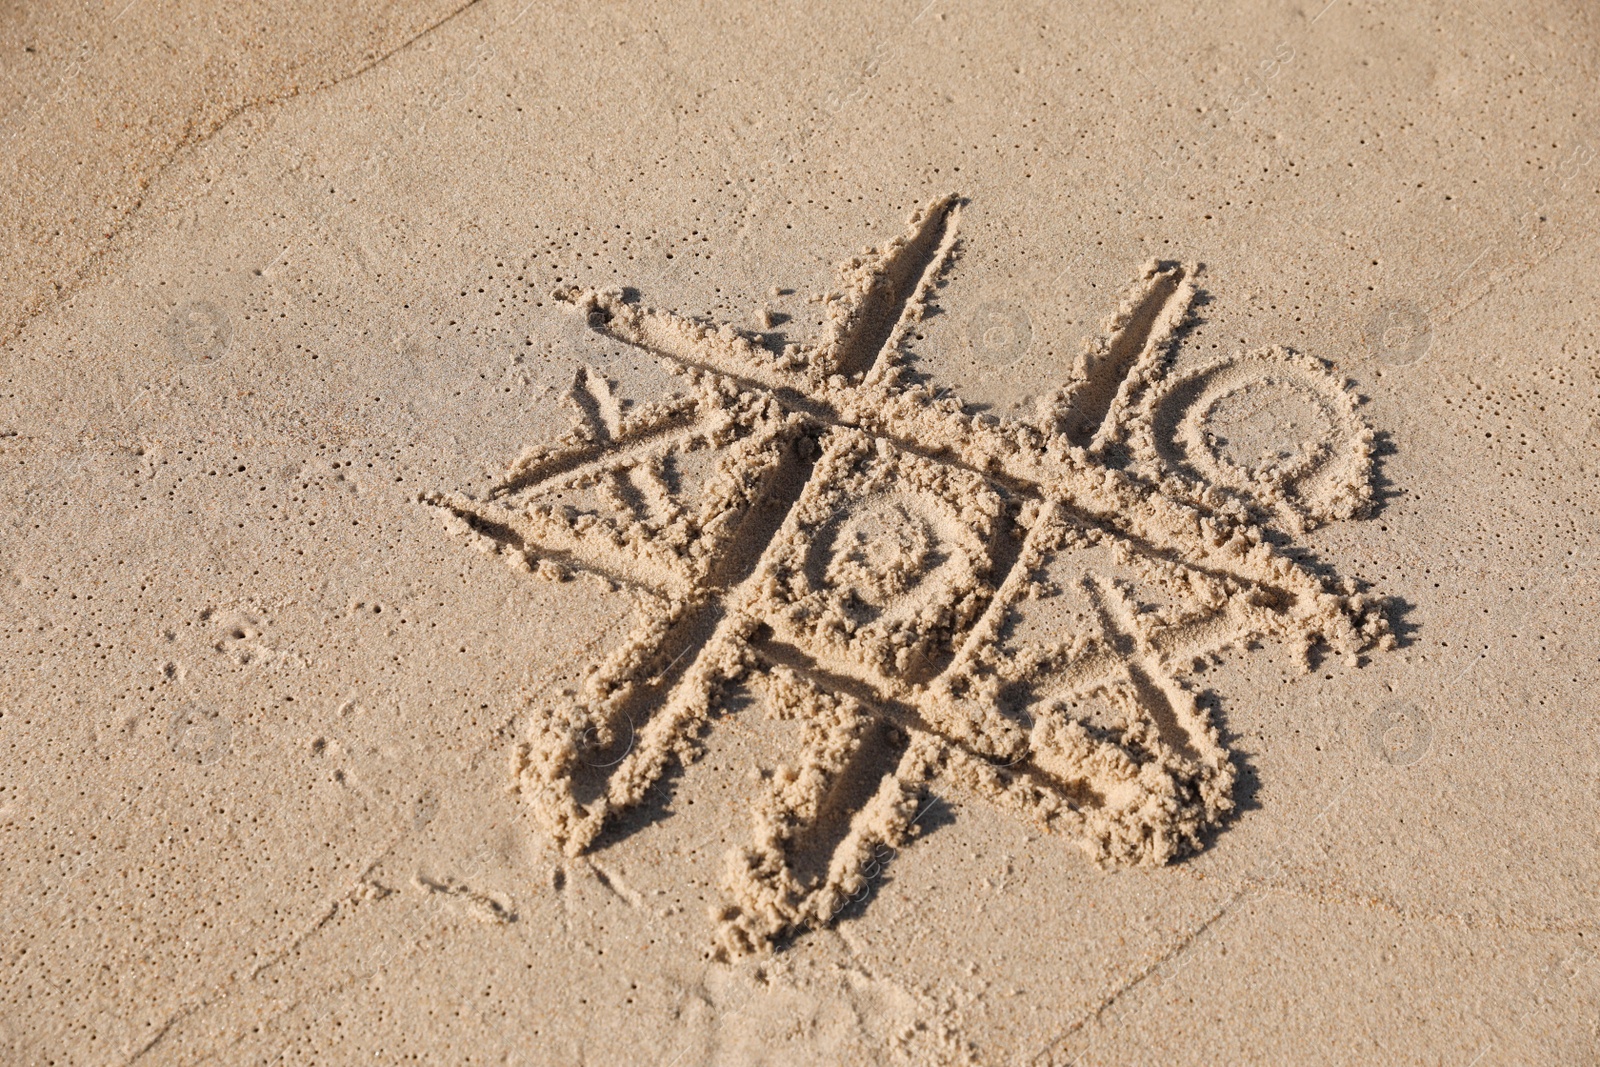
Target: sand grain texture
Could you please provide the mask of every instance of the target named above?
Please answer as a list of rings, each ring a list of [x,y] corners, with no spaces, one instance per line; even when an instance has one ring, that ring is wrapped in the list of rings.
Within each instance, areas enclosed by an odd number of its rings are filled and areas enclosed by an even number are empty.
[[[43,3],[0,16],[9,191],[0,208],[0,490],[0,855],[5,856],[0,1061],[22,1064],[453,1062],[558,1063],[1593,1063],[1600,1044],[1600,737],[1596,730],[1600,412],[1594,14],[1578,4],[1401,8],[1391,4],[903,8],[464,4],[222,11],[139,0],[104,8]]]

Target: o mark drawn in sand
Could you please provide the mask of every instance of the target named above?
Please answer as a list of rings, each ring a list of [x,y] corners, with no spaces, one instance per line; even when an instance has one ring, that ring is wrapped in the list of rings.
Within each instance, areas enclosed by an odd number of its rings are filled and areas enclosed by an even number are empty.
[[[715,955],[753,952],[832,920],[913,833],[923,789],[936,778],[1074,839],[1103,864],[1160,864],[1197,847],[1231,812],[1235,766],[1184,676],[1207,657],[1269,635],[1345,654],[1392,644],[1378,602],[1304,568],[1261,533],[1264,524],[1288,536],[1325,521],[1361,515],[1370,499],[1370,436],[1346,387],[1318,361],[1275,347],[1178,370],[1176,344],[1196,298],[1192,265],[1149,262],[1073,374],[1032,423],[979,419],[908,374],[905,348],[939,279],[956,261],[960,200],[951,195],[914,213],[907,234],[842,264],[821,339],[774,350],[759,336],[645,307],[617,291],[567,290],[557,293],[600,332],[652,354],[686,384],[680,396],[629,405],[596,370],[580,371],[569,396],[578,418],[565,438],[526,452],[481,500],[457,492],[426,495],[458,531],[531,573],[558,578],[584,569],[635,595],[639,625],[571,691],[542,695],[517,761],[518,788],[555,839],[576,855],[674,769],[698,758],[701,736],[736,687],[755,693],[767,715],[799,727],[799,754],[767,775],[748,844],[728,854]]]

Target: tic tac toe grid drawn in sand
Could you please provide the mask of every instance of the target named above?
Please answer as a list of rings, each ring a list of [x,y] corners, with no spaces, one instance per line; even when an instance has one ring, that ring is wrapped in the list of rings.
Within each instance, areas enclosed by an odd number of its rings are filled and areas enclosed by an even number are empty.
[[[747,687],[770,715],[799,724],[802,751],[769,778],[748,845],[729,854],[717,951],[736,955],[828,921],[865,890],[881,859],[910,836],[924,786],[935,777],[1074,839],[1102,863],[1160,864],[1193,847],[1230,811],[1235,770],[1215,728],[1182,677],[1205,656],[1269,635],[1354,654],[1390,640],[1376,604],[1299,566],[1262,535],[1261,523],[1285,532],[1360,513],[1369,498],[1370,437],[1345,386],[1316,361],[1275,348],[1169,374],[1176,339],[1195,299],[1192,266],[1149,263],[1078,369],[1031,425],[981,418],[911,378],[904,351],[937,281],[955,260],[960,201],[950,196],[914,214],[907,235],[843,263],[820,340],[775,351],[758,337],[630,303],[617,291],[558,292],[600,332],[654,354],[686,383],[679,397],[627,406],[597,371],[580,372],[570,395],[581,416],[567,437],[524,455],[488,496],[429,495],[459,529],[520,567],[555,578],[583,568],[636,595],[643,623],[573,691],[542,697],[516,765],[520,790],[569,853],[583,852],[615,815],[638,804],[674,766],[689,763],[731,689]]]

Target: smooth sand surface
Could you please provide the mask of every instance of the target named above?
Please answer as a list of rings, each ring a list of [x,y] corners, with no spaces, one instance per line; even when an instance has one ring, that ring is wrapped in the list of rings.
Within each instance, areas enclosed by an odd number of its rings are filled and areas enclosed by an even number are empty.
[[[784,5],[196,4],[15,4],[2,14],[0,342],[0,869],[0,1059],[9,1064],[385,1063],[642,1064],[1598,1063],[1600,1045],[1600,533],[1600,138],[1596,14],[1583,5],[1333,3]]]

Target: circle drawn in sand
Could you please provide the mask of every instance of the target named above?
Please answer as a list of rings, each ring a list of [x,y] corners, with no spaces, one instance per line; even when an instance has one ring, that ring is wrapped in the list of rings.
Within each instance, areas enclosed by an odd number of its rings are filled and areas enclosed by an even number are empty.
[[[1203,411],[1196,412],[1185,426],[1217,469],[1224,469],[1249,481],[1283,482],[1304,476],[1325,456],[1338,427],[1322,399],[1297,381],[1267,378],[1246,381],[1215,396]]]
[[[812,594],[863,627],[858,636],[873,641],[881,628],[902,629],[926,639],[945,614],[937,605],[969,594],[984,559],[984,540],[963,526],[960,515],[951,502],[921,492],[889,491],[842,502],[810,550],[822,582]]]
[[[937,548],[937,536],[924,517],[908,506],[905,499],[879,499],[849,514],[837,530],[825,575],[831,586],[852,592],[864,602],[880,609],[921,581]]]
[[[167,319],[166,331],[170,349],[174,358],[183,362],[196,363],[218,360],[227,352],[231,338],[231,325],[225,312],[214,303],[204,300],[181,303]]]
[[[1367,322],[1363,334],[1369,356],[1386,366],[1401,367],[1416,363],[1426,355],[1431,345],[1431,320],[1423,309],[1411,301],[1402,300],[1382,303]]]
[[[230,722],[218,712],[191,704],[179,709],[169,722],[168,737],[171,749],[183,762],[204,765],[216,763],[228,753],[231,733]]]
[[[1420,709],[1410,703],[1390,703],[1374,711],[1368,725],[1368,746],[1377,757],[1390,765],[1400,767],[1408,766],[1420,760],[1430,750],[1433,734],[1432,723]]]
[[[1275,347],[1244,355],[1228,357],[1162,383],[1153,397],[1143,439],[1135,445],[1170,474],[1245,498],[1256,506],[1286,517],[1292,526],[1350,517],[1365,508],[1370,491],[1371,433],[1355,412],[1356,398],[1320,361]]]
[[[995,366],[1005,366],[1019,361],[1029,348],[1032,338],[1031,318],[1025,308],[1018,304],[1005,301],[986,301],[978,306],[967,319],[965,333],[967,342],[973,353],[980,361]]]

